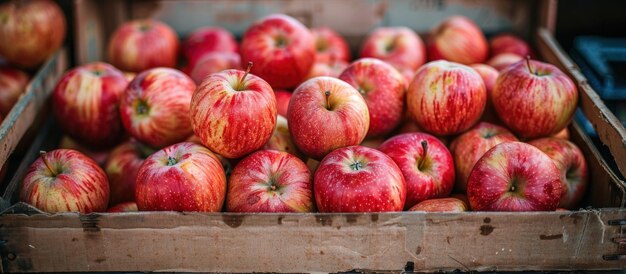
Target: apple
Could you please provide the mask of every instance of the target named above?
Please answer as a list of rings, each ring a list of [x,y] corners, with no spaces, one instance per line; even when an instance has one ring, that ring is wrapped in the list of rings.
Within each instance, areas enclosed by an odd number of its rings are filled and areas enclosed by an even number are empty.
[[[314,195],[319,212],[373,212],[402,211],[405,206],[407,191],[402,173],[398,167],[390,157],[375,149],[359,146],[350,146],[335,150],[327,155],[320,163],[314,177]]]
[[[270,150],[274,150],[286,152],[291,154],[303,160],[305,157],[297,148],[290,136],[287,119],[280,115],[278,115],[276,125],[271,137],[268,141],[263,147],[263,149]]]
[[[514,35],[505,33],[494,36],[490,39],[489,44],[491,56],[496,56],[503,53],[510,53],[515,54],[519,56],[533,56],[534,54],[530,46],[525,41],[518,37]]]
[[[253,63],[249,63],[246,71],[234,70],[227,70],[208,76],[197,89],[191,101],[190,113],[194,132],[201,140],[203,144],[213,151],[227,158],[239,158],[251,153],[262,147],[271,137],[275,127],[277,118],[276,100],[271,86],[265,80],[249,73]]]
[[[416,204],[422,201],[434,198],[441,198],[449,196],[453,188],[455,179],[455,174],[453,158],[446,146],[434,136],[424,133],[406,133],[392,137],[379,146],[379,150],[391,157],[400,169],[406,182],[407,193],[406,198],[405,209],[409,209]]]
[[[221,163],[215,155],[205,147],[189,142],[183,142],[169,146],[158,151],[148,157],[140,168],[137,176],[135,196],[135,200],[140,211],[187,211],[220,212],[226,195],[226,178]]]
[[[509,53],[502,53],[497,55],[496,55],[489,59],[486,63],[488,65],[494,68],[498,71],[500,72],[507,68],[511,65],[520,61],[524,59],[523,57],[515,54]]]
[[[225,172],[227,180],[229,178],[235,165],[237,164],[238,160],[239,159],[229,159],[222,156],[218,154],[214,154],[220,161]],[[202,142],[199,137],[198,137],[194,134],[193,134],[185,141],[187,142],[191,142],[199,145],[203,145]]]
[[[309,73],[305,78],[307,80],[315,77],[322,76],[327,76],[331,77],[338,78],[341,73],[348,67],[348,63],[340,60],[335,60],[337,61],[332,61],[328,63],[324,62],[315,62]]]
[[[320,161],[310,158],[308,158],[306,162],[306,164],[309,169],[311,173],[311,174],[315,174],[316,171],[320,163]]]
[[[366,39],[362,46],[360,57],[370,57],[380,59],[390,64],[400,71],[407,69],[415,71],[426,62],[426,52],[423,41],[420,38],[414,31],[406,27],[379,27],[371,32]]]
[[[315,59],[315,45],[313,36],[307,28],[294,18],[280,14],[274,14],[263,18],[248,28],[243,37],[240,50],[242,60],[242,64],[254,63],[251,73],[258,76],[268,82],[273,88],[282,89],[295,87],[303,81],[311,69]]]
[[[469,201],[466,194],[461,193],[452,193],[450,196],[450,198],[455,198],[461,200],[465,205],[467,210],[470,210]]]
[[[137,204],[134,202],[124,202],[117,204],[114,206],[110,207],[107,211],[109,213],[113,213],[132,212],[136,212],[138,211]]]
[[[338,79],[329,77],[317,77],[306,81],[295,90],[290,101],[287,117],[291,136],[299,150],[309,157],[320,160],[333,150],[343,147],[357,145],[363,141],[369,128],[369,111],[365,101],[358,91],[347,83]]]
[[[202,82],[208,75],[228,69],[241,69],[240,63],[241,63],[239,54],[231,52],[212,52],[204,55],[198,58],[189,68],[189,76],[193,79],[196,84],[200,85]]]
[[[0,5],[0,45],[0,56],[3,56],[8,62],[25,69],[34,69],[55,53],[61,47],[66,35],[66,22],[65,17],[61,9],[54,1],[44,0],[38,0],[36,1],[7,1]]]
[[[552,159],[561,173],[562,177],[562,195],[558,207],[569,209],[574,209],[580,202],[586,191],[588,183],[588,170],[584,155],[580,149],[574,144],[566,140],[555,138],[541,138],[529,142],[529,144],[535,146]]]
[[[114,205],[123,202],[134,201],[135,190],[135,186],[138,172],[146,157],[147,157],[155,151],[133,140],[129,140],[112,150],[104,166],[104,169],[109,179],[110,193],[110,204]]]
[[[183,141],[192,134],[192,128],[189,116],[190,103],[196,87],[192,79],[178,70],[167,68],[153,68],[138,74],[129,84],[121,98],[120,109],[121,116],[124,127],[132,137],[141,142],[155,148],[160,148]]]
[[[486,103],[485,108],[482,115],[481,120],[493,123],[498,123],[499,121],[491,100],[491,94],[495,85],[499,72],[491,66],[483,64],[474,64],[469,67],[474,69],[482,78],[487,92],[487,99]]]
[[[26,86],[28,85],[29,79],[28,75],[22,71],[16,69],[5,67],[4,68],[0,67],[0,115],[5,116],[8,114],[18,100],[21,95],[25,90]]]
[[[470,130],[460,135],[451,142],[450,149],[454,159],[456,174],[456,189],[460,191],[465,192],[467,188],[467,181],[474,165],[488,150],[497,145],[504,142],[517,141],[517,138],[510,131],[503,127],[485,122],[481,122]]]
[[[66,212],[78,212],[82,213],[101,212],[106,211],[109,198],[109,187],[106,175],[102,169],[90,158],[77,151],[68,149],[58,149],[47,153],[42,151],[40,156],[27,170],[19,190],[20,201],[27,203],[41,210],[49,213]]]
[[[291,154],[285,152],[273,150],[260,150],[248,156],[240,161],[235,168],[229,180],[226,202],[226,211],[231,212],[310,212],[314,209],[312,176],[306,164]]]
[[[284,117],[287,117],[287,113],[290,99],[291,99],[292,94],[290,91],[282,90],[274,90],[275,97],[277,104],[277,111],[278,115],[280,115]]]
[[[370,124],[367,137],[378,137],[383,136],[389,133],[399,125],[403,117],[405,96],[406,91],[405,88],[404,77],[392,66],[380,60],[372,58],[363,58],[354,62],[342,72],[339,78],[354,87],[364,98],[368,108]]]
[[[472,210],[477,211],[552,211],[557,208],[562,194],[562,175],[552,159],[540,150],[531,145],[519,142],[505,142],[495,146],[485,153],[483,157],[476,163],[469,177],[467,188],[467,194]]]
[[[468,206],[461,200],[456,198],[440,198],[436,199],[431,199],[423,201],[411,207],[408,211],[438,212],[459,213],[464,212],[468,210]]]
[[[369,138],[371,139],[366,139],[359,145],[362,146],[376,149],[386,140],[383,138]]]
[[[500,118],[508,128],[523,138],[530,139],[548,136],[557,133],[567,126],[573,116],[578,100],[578,92],[576,86],[570,78],[553,65],[528,59],[514,64],[500,73],[492,94],[492,100],[494,107]]]
[[[437,135],[454,135],[465,131],[473,126],[480,118],[485,107],[487,99],[487,94],[485,86],[479,74],[471,68],[461,64],[441,60],[427,63],[418,70],[407,91],[407,99],[408,113],[417,124],[417,126],[427,132]]]
[[[567,127],[565,127],[560,131],[555,134],[554,133],[551,137],[557,138],[565,140],[569,140],[570,136],[570,135],[569,131]]]
[[[343,37],[333,30],[327,27],[312,28],[311,31],[314,40],[316,53],[315,54],[315,63],[332,63],[336,60],[346,63],[350,62],[351,58],[350,49]]]
[[[177,56],[179,48],[179,42],[177,34],[171,27],[164,23],[153,19],[140,19],[126,22],[120,25],[112,35],[109,41],[108,52],[109,61],[116,67],[122,70],[138,73],[152,68],[161,67],[175,67],[177,62]]]
[[[208,53],[218,52],[229,53],[239,53],[238,44],[233,34],[227,30],[220,27],[201,27],[190,33],[184,41],[182,45],[182,51],[184,56],[188,59],[190,64],[195,64],[196,60]]]
[[[119,111],[119,105],[120,99],[128,83],[122,72],[107,63],[96,62],[79,66],[65,73],[58,82],[52,95],[53,112],[61,128],[71,137],[81,143],[96,148],[102,148],[109,147],[118,143],[124,134]]]
[[[80,144],[67,135],[64,135],[59,142],[58,148],[67,149],[72,149],[77,151],[87,156],[96,162],[100,166],[104,165],[109,155],[109,150],[106,149],[102,150],[95,150],[84,146]]]
[[[427,45],[429,60],[438,60],[442,59],[467,65],[478,63],[482,63],[487,59],[489,50],[486,38],[481,30],[471,19],[461,16],[453,16],[446,19],[434,28],[430,35]]]
[[[123,72],[123,74],[127,81],[129,82],[131,81],[136,77],[137,73],[133,72]]]

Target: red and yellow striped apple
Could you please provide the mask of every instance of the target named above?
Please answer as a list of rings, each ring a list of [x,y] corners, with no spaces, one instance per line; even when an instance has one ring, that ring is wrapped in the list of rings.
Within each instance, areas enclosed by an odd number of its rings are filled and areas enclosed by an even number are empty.
[[[29,76],[22,71],[15,69],[6,67],[4,68],[0,68],[0,115],[5,116],[8,114],[24,91],[29,81]]]
[[[424,44],[420,37],[412,30],[406,27],[381,27],[372,31],[368,36],[362,46],[360,57],[370,57],[380,59],[390,64],[400,71],[407,69],[415,71],[426,62],[426,52]]]
[[[219,212],[222,207],[226,193],[226,177],[220,161],[213,153],[203,146],[189,142],[182,142],[167,147],[154,153],[145,160],[138,173],[136,184],[135,200],[140,211],[188,211]]]
[[[333,30],[327,27],[312,28],[311,31],[315,44],[315,63],[332,63],[336,61],[342,61],[346,63],[350,62],[351,58],[350,48],[342,36]]]
[[[238,53],[239,49],[238,43],[232,33],[225,29],[220,27],[202,27],[193,31],[187,36],[182,45],[182,50],[183,54],[192,65],[204,55],[208,53],[218,52],[229,53]]]
[[[411,207],[408,211],[438,212],[459,213],[464,212],[468,210],[468,206],[462,200],[455,198],[440,198],[436,199],[431,199],[423,201]]]
[[[110,193],[110,204],[113,205],[123,202],[130,201],[134,201],[135,195],[135,188],[137,176],[139,169],[147,157],[155,151],[141,144],[134,140],[129,140],[112,150],[104,166],[104,169],[109,179]]]
[[[453,16],[446,19],[433,29],[430,35],[427,46],[428,52],[428,56],[430,60],[438,60],[442,59],[467,65],[478,63],[482,63],[487,59],[489,50],[487,41],[482,31],[471,19],[461,16]]]

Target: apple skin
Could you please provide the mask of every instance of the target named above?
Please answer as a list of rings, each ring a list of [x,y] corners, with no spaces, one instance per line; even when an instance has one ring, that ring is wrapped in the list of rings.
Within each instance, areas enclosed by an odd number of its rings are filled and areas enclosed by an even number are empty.
[[[363,58],[354,62],[340,74],[339,79],[345,81],[359,91],[364,98],[369,111],[370,126],[367,135],[369,137],[376,137],[383,136],[389,133],[399,125],[403,117],[405,97],[406,92],[405,88],[404,77],[392,66],[380,60],[372,58]]]
[[[6,67],[4,68],[0,67],[0,116],[6,117],[7,115],[24,92],[27,85],[29,81],[29,76],[25,72],[15,69]]]
[[[453,158],[446,146],[434,136],[424,133],[407,133],[394,136],[383,143],[378,149],[389,156],[398,166],[401,170],[406,183],[407,194],[406,197],[405,209],[409,209],[416,204],[422,201],[434,198],[441,198],[449,196],[453,188],[455,179],[455,174]]]
[[[203,146],[188,142],[182,142],[167,147],[154,153],[145,160],[138,173],[136,184],[135,200],[140,211],[186,211],[219,212],[224,202],[226,194],[226,179],[223,167],[218,159],[213,153]]]
[[[289,153],[273,150],[260,150],[248,156],[240,161],[235,168],[229,180],[226,203],[227,212],[310,212],[314,209],[312,176],[306,164],[296,157]]]
[[[480,121],[484,121],[492,123],[499,123],[499,119],[491,101],[491,94],[495,85],[499,72],[491,66],[483,64],[474,64],[469,67],[474,69],[482,78],[487,92],[487,99],[485,107]]]
[[[533,60],[533,61],[521,61],[510,66],[500,73],[492,94],[492,102],[497,113],[506,126],[519,136],[526,139],[530,139],[548,136],[557,133],[567,126],[573,116],[578,100],[578,92],[576,86],[570,78],[553,65]],[[528,62],[529,62],[533,72],[529,71]]]
[[[494,56],[486,62],[486,64],[494,68],[498,71],[500,72],[507,68],[511,65],[525,59],[523,57],[515,54],[509,53],[502,53]]]
[[[504,142],[487,151],[473,168],[468,181],[467,194],[472,210],[477,211],[554,211],[558,206],[562,192],[562,174],[552,160],[540,150],[531,145],[519,142]]]
[[[113,213],[132,212],[136,212],[138,211],[137,204],[134,202],[124,202],[117,204],[114,206],[110,207],[107,211],[109,213]]]
[[[338,79],[329,77],[316,77],[301,84],[294,92],[290,101],[287,117],[291,136],[299,150],[309,157],[320,160],[329,153],[338,148],[360,144],[366,136],[369,126],[369,111],[365,101],[358,91],[347,83]]]
[[[277,111],[278,115],[280,115],[287,118],[287,114],[290,98],[291,100],[292,92],[284,90],[274,90],[275,97],[277,104]]]
[[[338,78],[341,73],[348,67],[348,63],[340,60],[336,60],[328,63],[324,62],[315,62],[309,73],[305,78],[307,80],[315,77],[322,76],[327,76],[331,77]]]
[[[563,176],[562,195],[558,206],[559,208],[574,209],[581,201],[586,191],[588,184],[588,170],[585,158],[581,150],[574,144],[566,140],[555,138],[540,138],[528,143],[538,148],[552,159]]]
[[[413,211],[436,212],[459,213],[464,212],[468,210],[468,206],[461,200],[456,198],[439,198],[437,199],[431,199],[423,201],[411,207],[408,211]]]
[[[239,158],[251,153],[265,145],[272,135],[277,119],[276,101],[273,90],[268,83],[259,77],[240,70],[226,70],[208,76],[198,88],[192,99],[190,113],[194,132],[201,140],[203,144],[214,152],[228,158]]]
[[[169,26],[162,22],[150,19],[136,20],[126,22],[120,25],[112,35],[109,41],[108,52],[109,61],[116,67],[122,70],[139,73],[148,69],[159,67],[175,67],[177,62],[177,58],[179,47],[179,41],[176,32]]]
[[[315,44],[316,53],[315,54],[315,63],[325,63],[329,64],[334,62],[334,60],[341,61],[348,63],[351,59],[350,49],[347,43],[343,37],[333,30],[327,27],[320,27],[311,29]]]
[[[534,54],[530,46],[525,41],[518,37],[514,35],[505,33],[494,36],[490,39],[489,44],[490,48],[491,56],[496,56],[503,53],[510,53],[515,54],[522,57],[529,56],[533,57]]]
[[[405,206],[407,191],[402,173],[398,167],[390,157],[375,149],[359,146],[351,146],[335,150],[326,156],[320,163],[314,176],[314,195],[319,212],[373,212],[402,211]]]
[[[19,190],[20,200],[48,213],[67,212],[76,212],[85,213],[106,211],[109,199],[109,186],[106,175],[102,169],[90,158],[77,151],[68,149],[58,149],[43,154],[30,166],[25,175]]]
[[[560,131],[555,134],[554,133],[551,137],[557,138],[565,140],[569,140],[570,139],[570,135],[569,131],[567,127],[565,127]]]
[[[248,28],[243,37],[240,50],[242,64],[254,63],[251,73],[260,77],[269,83],[274,89],[286,89],[295,87],[303,81],[311,69],[315,59],[315,48],[313,35],[307,28],[294,18],[280,14],[274,14],[263,18]]]
[[[485,107],[487,99],[486,89],[480,75],[470,67],[456,63],[439,60],[427,63],[418,70],[407,91],[407,100],[408,112],[419,128],[436,135],[454,135],[465,131],[473,126],[480,118]]]
[[[35,1],[8,1],[0,6],[0,18],[3,18],[0,23],[0,55],[15,66],[26,69],[34,69],[55,53],[60,47],[65,39],[67,26],[65,17],[61,9],[54,1],[42,0]]]
[[[194,93],[196,86],[192,79],[178,70],[167,68],[153,68],[140,73],[128,85],[121,98],[120,111],[123,124],[127,132],[138,141],[158,149],[184,140],[192,134],[191,122],[189,116],[190,102]]]
[[[471,19],[461,16],[453,16],[446,19],[433,29],[427,47],[429,60],[438,60],[442,59],[467,65],[478,63],[482,63],[488,58],[488,46],[487,41],[482,31]]]
[[[467,188],[467,181],[474,166],[478,161],[488,150],[497,145],[504,142],[519,141],[510,131],[503,127],[485,122],[481,122],[470,130],[460,135],[454,139],[450,145],[450,151],[454,159],[456,174],[456,189],[464,193]]]
[[[300,152],[290,136],[287,119],[280,115],[278,115],[276,125],[271,137],[268,141],[263,147],[263,149],[268,150],[274,150],[286,152],[291,154],[301,159],[306,159],[306,157]]]
[[[238,163],[239,159],[229,159],[222,156],[214,153],[214,154],[220,161],[225,172],[227,180],[230,176],[236,164]],[[185,141],[187,142],[191,142],[200,145],[204,146],[201,141],[200,138],[193,134]]]
[[[193,31],[187,36],[182,45],[182,51],[184,56],[186,57],[190,64],[194,64],[202,56],[208,53],[218,52],[231,53],[238,53],[239,49],[238,43],[232,33],[227,30],[220,27],[202,27]]]
[[[109,204],[113,205],[129,201],[134,201],[135,189],[136,181],[138,172],[146,157],[155,151],[133,140],[129,140],[113,149],[104,165],[104,169],[109,179],[110,193],[110,200]]]
[[[53,112],[61,128],[71,137],[81,143],[96,148],[104,148],[112,146],[118,143],[124,135],[119,109],[120,100],[128,83],[122,72],[107,63],[96,62],[77,67],[65,73],[59,81],[52,95]]]
[[[209,75],[223,70],[232,69],[241,69],[241,61],[240,57],[238,53],[228,52],[212,52],[204,55],[198,58],[189,68],[189,76],[193,79],[196,84],[200,85],[205,78]]]
[[[426,50],[423,42],[419,36],[412,30],[406,27],[379,27],[370,33],[363,44],[360,54],[362,58],[368,57],[380,59],[390,64],[400,71],[407,69],[416,70],[426,62]]]
[[[58,148],[75,150],[81,153],[95,161],[98,165],[102,167],[106,162],[110,152],[108,149],[102,150],[95,150],[86,147],[80,144],[67,135],[64,135],[59,142]]]

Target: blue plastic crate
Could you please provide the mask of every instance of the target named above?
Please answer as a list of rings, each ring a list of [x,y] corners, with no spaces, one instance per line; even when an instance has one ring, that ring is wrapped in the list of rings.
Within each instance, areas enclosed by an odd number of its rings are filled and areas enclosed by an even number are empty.
[[[626,38],[610,38],[590,36],[579,36],[574,41],[574,45],[571,51],[571,56],[578,65],[590,84],[603,100],[621,100],[626,99]]]

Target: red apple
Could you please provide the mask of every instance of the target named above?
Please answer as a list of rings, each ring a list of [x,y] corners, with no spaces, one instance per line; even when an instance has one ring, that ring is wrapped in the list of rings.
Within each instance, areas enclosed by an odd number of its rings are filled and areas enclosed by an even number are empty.
[[[588,176],[587,165],[583,153],[576,145],[569,141],[555,138],[541,138],[528,143],[538,148],[552,159],[562,174],[562,195],[558,207],[570,209],[574,209],[579,204],[585,193],[588,183]]]
[[[567,127],[566,127],[557,133],[552,135],[551,137],[557,138],[565,140],[569,140],[570,136],[569,131]]]
[[[359,146],[352,146],[334,150],[322,160],[314,176],[314,190],[317,207],[320,212],[369,212],[402,211],[405,205],[407,191],[401,171],[390,157],[375,149]]]
[[[255,64],[251,72],[265,80],[274,88],[293,88],[300,84],[309,73],[315,59],[315,50],[314,39],[310,31],[296,19],[283,14],[272,14],[253,24],[244,34],[241,45],[241,50],[242,65],[251,62]]]
[[[405,209],[409,209],[414,205],[427,199],[447,197],[451,192],[454,185],[455,175],[453,158],[446,146],[435,137],[425,133],[407,133],[392,137],[383,143],[378,149],[392,158],[401,170],[405,180],[407,192],[406,198]]]
[[[312,177],[307,166],[298,158],[288,153],[274,150],[260,150],[246,157],[237,164],[228,182],[226,210],[230,212],[310,212],[314,209]]]
[[[467,188],[467,181],[474,165],[488,150],[497,145],[504,142],[517,141],[517,138],[506,128],[485,122],[481,122],[470,130],[457,137],[450,145],[450,150],[454,158],[456,174],[456,189],[460,191],[465,192]]]
[[[59,142],[58,148],[75,150],[87,156],[96,162],[99,166],[103,166],[108,158],[109,153],[109,149],[99,150],[95,150],[86,147],[80,144],[67,135],[64,135]]]
[[[405,85],[403,76],[395,69],[390,65],[380,60],[372,58],[363,58],[354,62],[345,70],[340,74],[339,79],[344,81],[353,86],[364,98],[369,111],[370,126],[367,135],[369,137],[376,137],[383,136],[389,133],[399,125],[403,117],[405,96]]]
[[[491,100],[491,94],[495,85],[499,72],[492,67],[484,64],[474,64],[469,67],[474,69],[480,75],[484,82],[487,93],[487,99],[486,103],[485,108],[482,115],[481,120],[493,123],[498,123],[499,121]]]
[[[136,212],[138,211],[137,204],[134,202],[123,202],[111,207],[107,210],[108,213],[112,213],[131,212]]]
[[[331,77],[338,78],[341,73],[348,67],[348,63],[342,61],[336,60],[338,61],[332,61],[328,63],[322,62],[315,62],[309,73],[305,78],[306,80],[316,77],[323,76],[327,76]]]
[[[486,63],[488,65],[494,68],[498,71],[500,72],[507,68],[511,65],[520,61],[524,59],[523,57],[515,54],[509,53],[502,53],[497,55],[496,55],[489,59]]]
[[[48,213],[67,212],[78,212],[82,213],[101,212],[106,211],[109,198],[109,188],[106,174],[92,159],[75,150],[59,149],[46,153],[42,151],[40,157],[30,166],[26,173],[19,191],[20,200]]]
[[[482,63],[487,59],[489,50],[486,38],[481,30],[471,19],[461,16],[452,16],[443,21],[432,31],[427,48],[428,48],[428,55],[430,60],[438,60],[442,59],[467,65],[478,63]]]
[[[145,160],[138,173],[136,184],[135,200],[140,211],[190,211],[219,212],[222,207],[226,193],[226,178],[221,163],[215,155],[205,147],[189,142],[182,142],[167,147],[154,153]]]
[[[463,201],[456,198],[439,198],[437,199],[431,199],[423,201],[410,208],[408,211],[438,212],[459,213],[467,211],[468,207]]]
[[[119,105],[120,99],[128,83],[122,72],[110,65],[105,63],[96,62],[77,67],[65,73],[58,83],[52,95],[53,109],[58,122],[63,131],[76,140],[83,144],[96,148],[109,147],[118,143],[124,134],[119,111]]]
[[[231,52],[211,52],[213,53],[208,53],[198,58],[189,68],[189,76],[194,80],[197,85],[201,84],[204,79],[209,75],[223,70],[232,69],[241,69],[240,63],[241,63],[239,54]]]
[[[526,60],[516,63],[500,73],[493,91],[492,100],[496,111],[503,122],[515,133],[524,138],[535,138],[552,135],[560,131],[567,126],[573,116],[578,100],[578,92],[576,86],[570,78],[553,65],[537,61]]]
[[[330,63],[335,60],[347,63],[351,61],[351,56],[349,46],[342,36],[333,30],[327,27],[320,27],[311,29],[315,44],[316,53],[315,58],[316,63]]]
[[[190,64],[194,64],[200,57],[208,53],[218,52],[231,53],[238,53],[238,45],[234,36],[227,30],[220,27],[202,27],[195,30],[189,34],[182,44],[182,49],[184,56],[188,59]]]
[[[552,160],[540,150],[530,145],[519,142],[504,142],[487,151],[481,159],[475,164],[468,181],[467,194],[472,210],[479,211],[552,211],[557,208],[562,192],[562,176],[559,170]]]
[[[148,69],[159,67],[176,67],[179,44],[177,34],[171,27],[162,22],[150,19],[144,20],[135,20],[123,23],[117,29],[112,35],[109,41],[108,52],[109,61],[119,69],[138,73]]]
[[[222,156],[218,154],[214,154],[220,161],[225,172],[227,180],[229,178],[231,174],[234,167],[238,161],[238,159],[229,159]],[[191,142],[199,145],[203,145],[199,137],[198,137],[194,134],[193,134],[185,141],[187,142]]]
[[[360,57],[373,57],[387,62],[399,70],[409,69],[416,70],[426,62],[426,53],[424,44],[418,35],[412,30],[406,27],[379,27],[369,34],[362,46]]]
[[[444,61],[433,61],[421,67],[417,72],[407,91],[407,98],[408,112],[419,128],[436,135],[454,135],[465,131],[473,126],[480,118],[485,107],[487,99],[486,89],[480,75],[470,67],[456,63]]]
[[[66,22],[65,17],[59,6],[54,1],[44,0],[37,0],[35,1],[8,1],[0,6],[0,55],[4,57],[9,62],[17,66],[28,69],[33,69],[42,63],[56,52],[60,47],[65,39],[66,31]]]
[[[240,158],[262,147],[271,138],[277,119],[276,101],[273,91],[269,84],[259,77],[249,74],[252,63],[250,63],[246,71],[234,70],[227,70],[208,76],[198,88],[192,99],[190,113],[194,132],[201,140],[203,144],[213,151],[227,158]]]
[[[192,134],[191,122],[189,117],[190,103],[196,87],[195,83],[188,76],[177,70],[168,68],[153,68],[145,71],[137,75],[134,80],[129,83],[128,87],[122,96],[120,109],[123,125],[130,135],[139,141],[155,148],[160,148],[183,141]]]
[[[274,90],[274,92],[277,104],[277,111],[278,115],[280,115],[284,117],[287,117],[287,113],[290,99],[291,99],[292,93],[288,91],[284,90]]]
[[[268,141],[262,148],[268,150],[272,150],[283,151],[289,153],[301,159],[305,158],[294,143],[290,135],[288,125],[287,119],[280,115],[278,115],[276,125],[271,137]]]
[[[123,202],[130,201],[134,201],[135,195],[135,186],[138,172],[146,157],[153,153],[153,150],[133,140],[130,140],[118,146],[111,152],[109,157],[104,166],[104,169],[109,179],[110,193],[110,204],[113,205]]]
[[[291,135],[296,145],[304,154],[317,160],[321,160],[325,155],[338,148],[360,144],[364,139],[369,127],[369,112],[365,101],[356,89],[345,82],[335,78],[327,77],[316,77],[305,82],[295,90],[290,101],[287,118]]]
[[[533,56],[533,53],[530,47],[525,41],[514,35],[506,33],[494,36],[490,39],[489,44],[490,48],[491,56],[496,56],[503,53],[510,53],[515,54],[519,56]]]
[[[0,68],[0,115],[5,116],[8,114],[18,100],[21,95],[24,91],[29,82],[29,78],[27,74],[19,70],[10,68]]]

